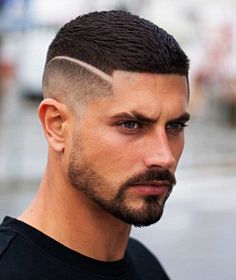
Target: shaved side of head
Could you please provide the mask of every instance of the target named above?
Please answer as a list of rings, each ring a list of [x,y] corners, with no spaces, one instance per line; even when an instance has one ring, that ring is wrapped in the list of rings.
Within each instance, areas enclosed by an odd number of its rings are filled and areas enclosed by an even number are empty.
[[[64,56],[59,56],[54,58],[47,63],[45,67],[43,78],[43,92],[44,98],[52,98],[64,104],[73,109],[75,105],[82,105],[87,103],[91,98],[103,96],[107,96],[112,94],[112,77],[93,66],[79,60]]]

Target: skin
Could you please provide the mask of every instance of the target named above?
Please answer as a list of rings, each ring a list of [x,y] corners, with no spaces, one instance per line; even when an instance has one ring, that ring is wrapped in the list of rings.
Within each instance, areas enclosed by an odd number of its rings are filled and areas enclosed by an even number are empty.
[[[95,98],[88,102],[79,118],[69,107],[53,99],[48,98],[43,101],[39,108],[39,115],[48,143],[48,163],[37,194],[32,203],[18,219],[28,223],[71,249],[98,260],[107,261],[119,260],[123,257],[127,244],[131,226],[107,212],[91,199],[82,191],[72,185],[68,177],[68,168],[71,162],[72,156],[76,158],[79,167],[84,165],[102,175],[104,185],[95,190],[99,196],[109,200],[115,197],[121,185],[129,178],[143,172],[154,169],[162,171],[167,170],[174,174],[184,146],[184,130],[182,126],[189,119],[186,114],[188,101],[188,86],[186,77],[177,75],[167,75],[144,73],[137,73],[122,71],[114,71],[112,78],[113,95]],[[124,204],[136,211],[144,209],[146,197],[152,195],[156,191],[160,197],[159,201],[163,208],[169,190],[165,187],[161,189],[151,183],[144,183],[140,186],[128,188],[125,193]],[[145,116],[145,121],[138,119],[133,114]]]

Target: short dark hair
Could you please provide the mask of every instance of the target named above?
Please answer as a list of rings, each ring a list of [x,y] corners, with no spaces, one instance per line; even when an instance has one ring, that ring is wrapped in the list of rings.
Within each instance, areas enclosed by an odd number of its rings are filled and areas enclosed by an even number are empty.
[[[57,56],[67,56],[81,60],[98,68],[108,74],[112,74],[113,70],[120,70],[138,72],[145,72],[165,74],[176,74],[188,76],[189,65],[189,61],[186,55],[174,38],[165,31],[147,20],[123,11],[104,11],[100,12],[94,12],[80,16],[66,24],[61,28],[52,42],[48,50],[46,63]]]

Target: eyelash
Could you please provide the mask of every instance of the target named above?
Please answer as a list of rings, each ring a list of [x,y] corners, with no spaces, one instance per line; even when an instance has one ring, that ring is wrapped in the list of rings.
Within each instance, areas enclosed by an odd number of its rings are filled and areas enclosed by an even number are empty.
[[[187,128],[187,124],[184,122],[173,122],[166,125],[166,130],[170,132],[169,133],[176,135],[180,133],[186,126]],[[172,125],[176,125],[176,124],[180,126],[177,128],[168,128],[168,126]]]
[[[139,121],[135,120],[126,120],[128,121],[123,121],[117,124],[117,125],[122,127],[128,131],[132,132],[133,131],[139,129],[143,127],[143,123]],[[132,123],[138,127],[132,128],[128,128],[124,126],[128,124],[129,122],[129,124]]]

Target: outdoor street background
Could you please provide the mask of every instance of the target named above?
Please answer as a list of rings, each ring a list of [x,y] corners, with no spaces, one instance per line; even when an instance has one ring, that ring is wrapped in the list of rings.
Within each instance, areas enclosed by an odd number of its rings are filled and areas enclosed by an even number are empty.
[[[203,6],[199,1],[179,1],[175,4],[169,0],[155,1],[113,1],[113,8],[125,8],[140,14],[153,21],[173,34],[179,40],[191,59],[191,94],[190,111],[192,118],[186,130],[186,146],[177,173],[177,184],[166,205],[162,220],[153,226],[145,228],[133,228],[132,236],[140,240],[159,258],[172,280],[236,280],[236,123],[236,35],[236,21],[232,15],[236,9],[236,3],[230,0],[220,1],[205,1]],[[111,9],[111,1],[88,1],[87,6],[80,1],[49,1],[12,1],[5,1],[9,6],[0,12],[0,75],[0,221],[6,215],[17,217],[30,201],[35,193],[46,163],[47,147],[37,115],[37,108],[40,101],[40,82],[42,71],[38,66],[43,64],[47,46],[60,25],[77,14],[98,9]],[[29,3],[37,3],[37,14],[40,27],[31,21],[36,17],[29,8]],[[54,9],[48,8],[49,2],[59,6]],[[14,2],[22,3],[23,7],[11,6]],[[40,48],[35,48],[40,37]],[[18,9],[17,16],[13,17],[15,9]],[[39,17],[39,5],[43,14]],[[67,2],[67,9],[61,4]],[[73,10],[68,6],[73,2]],[[32,34],[32,29],[39,35]],[[34,48],[35,54],[29,53]]]

